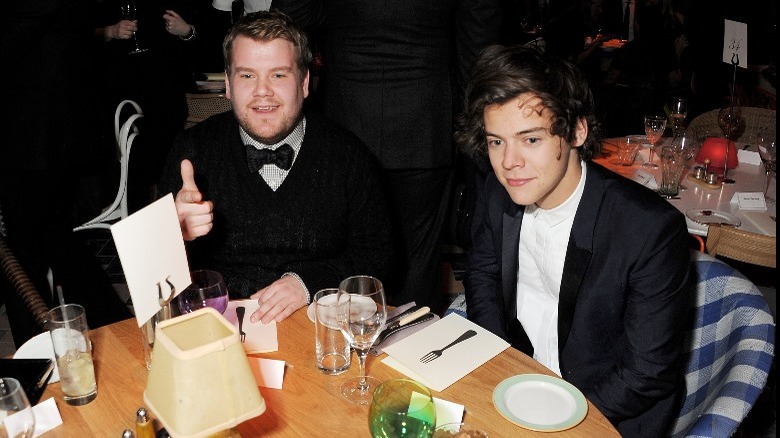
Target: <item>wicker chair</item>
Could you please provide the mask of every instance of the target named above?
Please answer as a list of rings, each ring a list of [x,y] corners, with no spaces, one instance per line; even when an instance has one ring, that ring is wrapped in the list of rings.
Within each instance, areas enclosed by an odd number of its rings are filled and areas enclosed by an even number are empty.
[[[722,257],[771,268],[776,268],[776,237],[748,232],[729,226],[723,226],[719,224],[710,224],[706,241],[707,252],[714,257]]]
[[[38,290],[34,285],[15,256],[7,245],[2,234],[0,234],[0,270],[7,278],[13,292],[17,293],[21,298],[33,319],[40,332],[45,331],[45,326],[49,308]]]
[[[231,109],[230,101],[226,99],[225,94],[205,94],[187,93],[186,96],[188,108],[188,115],[185,127],[186,129],[204,120],[213,115],[227,111]]]
[[[741,116],[745,123],[745,129],[736,140],[748,143],[753,143],[757,133],[760,131],[768,131],[774,136],[776,129],[776,111],[768,109],[755,107],[741,107]],[[718,114],[721,109],[713,109],[702,114],[696,117],[690,122],[689,127],[693,127],[700,136],[707,134],[708,136],[725,137],[718,124]]]

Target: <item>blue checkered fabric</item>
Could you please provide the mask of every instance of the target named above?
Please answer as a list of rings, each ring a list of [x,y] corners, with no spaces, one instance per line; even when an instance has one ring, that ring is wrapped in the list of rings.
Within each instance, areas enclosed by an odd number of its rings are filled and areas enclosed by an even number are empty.
[[[669,435],[673,437],[731,437],[741,422],[747,415],[764,388],[772,363],[775,340],[775,323],[764,298],[756,287],[740,273],[725,263],[696,250],[693,260],[697,277],[695,306],[693,310],[694,327],[686,336],[686,397],[679,416],[674,422]]]
[[[455,313],[464,318],[467,318],[466,304],[465,297],[465,293],[459,293],[456,297],[451,303],[445,311],[444,316],[446,316],[452,313]]]

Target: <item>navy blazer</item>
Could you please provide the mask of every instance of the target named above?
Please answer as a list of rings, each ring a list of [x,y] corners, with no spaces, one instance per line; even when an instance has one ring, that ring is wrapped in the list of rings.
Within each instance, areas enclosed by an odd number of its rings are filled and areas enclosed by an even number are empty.
[[[689,286],[689,244],[684,216],[664,199],[643,186],[592,163],[587,163],[587,175],[583,194],[574,219],[565,259],[558,306],[559,359],[562,377],[579,388],[625,436],[663,436],[678,410],[684,394],[682,352],[687,307],[692,296]],[[532,356],[533,348],[517,318],[516,293],[518,273],[518,245],[524,209],[512,201],[491,171],[478,185],[472,240],[465,281],[468,317],[475,322],[507,340],[516,348]]]

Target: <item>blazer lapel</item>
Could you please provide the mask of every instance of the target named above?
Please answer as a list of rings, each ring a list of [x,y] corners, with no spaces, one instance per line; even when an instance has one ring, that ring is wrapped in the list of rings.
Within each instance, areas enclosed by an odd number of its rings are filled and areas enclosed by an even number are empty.
[[[593,165],[586,163],[588,167],[584,190],[575,217],[565,259],[559,297],[558,316],[558,322],[559,354],[563,351],[571,329],[577,299],[587,269],[591,260],[593,244],[593,232],[598,216],[598,212],[605,189],[604,181],[599,172],[595,170]]]
[[[507,320],[510,321],[517,318],[516,297],[519,242],[520,228],[524,210],[525,209],[511,202],[503,214],[502,237],[502,281],[504,302],[507,310],[506,315]]]

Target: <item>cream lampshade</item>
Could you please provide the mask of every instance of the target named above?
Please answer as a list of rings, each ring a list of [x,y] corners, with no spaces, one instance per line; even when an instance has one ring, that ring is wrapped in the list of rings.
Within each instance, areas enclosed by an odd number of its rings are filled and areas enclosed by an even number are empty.
[[[194,312],[160,322],[157,327],[156,338],[148,380],[143,399],[147,406],[173,438],[193,438],[206,437],[233,427],[264,412],[265,406],[239,337],[237,329],[213,308],[204,308]]]

